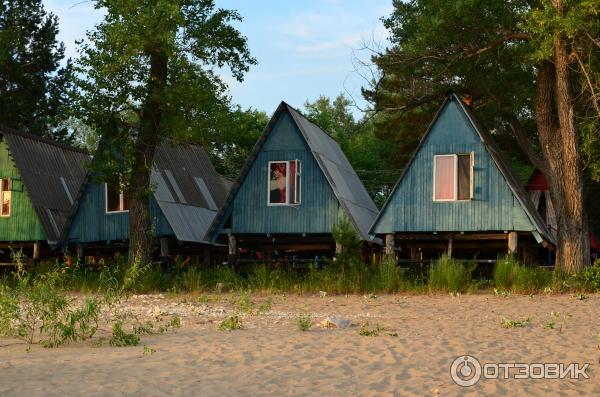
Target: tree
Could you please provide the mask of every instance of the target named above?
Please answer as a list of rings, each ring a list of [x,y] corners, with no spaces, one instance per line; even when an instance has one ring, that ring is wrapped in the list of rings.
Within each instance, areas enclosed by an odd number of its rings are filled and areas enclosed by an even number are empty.
[[[254,146],[269,122],[269,117],[265,112],[252,109],[243,110],[238,106],[233,111],[228,114],[217,135],[214,139],[210,152],[212,161],[213,161],[217,170],[220,174],[233,179],[237,178],[242,168],[249,157]]]
[[[64,57],[64,44],[57,41],[58,27],[58,19],[54,14],[46,12],[40,0],[10,0],[0,2],[0,110],[0,125],[22,130],[39,135],[50,135],[54,132],[56,138],[63,140],[67,139],[62,129],[56,128],[61,120],[61,109],[67,99],[65,87],[69,82],[71,68],[68,62],[64,68],[59,66]]]
[[[229,99],[226,95],[226,86],[210,67],[228,67],[235,78],[241,81],[249,66],[257,62],[249,54],[246,39],[230,23],[243,20],[237,12],[216,8],[212,0],[97,0],[95,8],[105,8],[105,19],[87,34],[87,42],[81,44],[77,71],[79,75],[77,97],[78,117],[100,134],[100,145],[95,157],[95,173],[101,178],[118,183],[129,195],[129,260],[151,261],[153,248],[152,227],[149,216],[150,174],[156,147],[166,140],[175,143],[197,141],[210,144],[229,109]]]
[[[384,124],[391,132],[395,123],[411,120],[415,126],[423,116],[431,120],[432,110],[449,88],[462,95],[472,95],[476,100],[475,106],[484,122],[498,133],[508,133],[513,137],[533,165],[542,171],[550,185],[550,192],[557,214],[558,229],[557,236],[557,266],[571,272],[589,263],[589,250],[587,218],[584,204],[583,159],[584,148],[597,141],[598,135],[598,48],[600,27],[597,16],[600,11],[600,3],[592,0],[569,1],[481,0],[450,2],[439,0],[414,0],[409,2],[394,1],[394,11],[383,23],[391,32],[393,46],[373,57],[381,72],[381,79],[363,93],[377,109],[385,112]],[[587,160],[596,162],[594,150],[587,150]],[[408,136],[411,130],[398,126]],[[413,134],[413,146],[419,137]]]

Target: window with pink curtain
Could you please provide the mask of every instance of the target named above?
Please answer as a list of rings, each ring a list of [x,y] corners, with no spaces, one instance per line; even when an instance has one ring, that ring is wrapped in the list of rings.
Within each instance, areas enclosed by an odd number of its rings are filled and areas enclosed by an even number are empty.
[[[434,191],[434,200],[455,200],[455,177],[456,173],[455,166],[455,156],[451,155],[445,156],[435,156]]]

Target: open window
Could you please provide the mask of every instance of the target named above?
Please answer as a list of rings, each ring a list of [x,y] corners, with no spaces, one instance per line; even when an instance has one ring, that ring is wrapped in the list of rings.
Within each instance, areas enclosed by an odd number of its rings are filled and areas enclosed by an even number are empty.
[[[126,194],[118,188],[107,183],[105,183],[106,212],[107,213],[112,213],[125,212],[129,210],[129,200],[127,194]]]
[[[270,161],[268,164],[268,205],[298,205],[301,201],[301,160],[292,160],[290,161]]]
[[[472,152],[468,154],[460,154],[438,155],[434,156],[434,166],[433,201],[464,201],[473,199],[473,166],[474,156]]]
[[[0,217],[8,217],[11,215],[12,201],[12,178],[5,178],[0,180]]]

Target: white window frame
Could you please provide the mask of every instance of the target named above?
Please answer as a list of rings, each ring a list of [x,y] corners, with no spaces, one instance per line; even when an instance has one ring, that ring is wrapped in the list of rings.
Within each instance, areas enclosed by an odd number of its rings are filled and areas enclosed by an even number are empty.
[[[3,218],[7,218],[11,216],[12,214],[12,203],[13,199],[12,194],[12,181],[10,177],[5,177],[7,178],[0,178],[0,217]],[[5,192],[3,189],[4,182],[5,180],[9,180],[10,181],[11,189],[6,191],[11,193],[11,195],[9,209],[8,214],[2,214],[1,209],[3,202],[3,197]]]
[[[294,160],[276,160],[268,162],[267,173],[267,206],[297,206],[301,204],[302,189],[297,187],[300,186],[302,180],[301,173],[301,162],[298,158]],[[286,203],[270,203],[270,193],[271,169],[271,165],[278,163],[286,163]],[[292,162],[296,162],[296,182],[296,187],[294,191],[294,198],[297,199],[297,202],[291,202],[290,199],[290,174],[289,176],[290,165]]]
[[[469,153],[445,154],[439,155],[434,155],[433,168],[433,193],[432,198],[434,202],[454,202],[456,201],[465,202],[473,200],[474,194],[474,151]],[[454,161],[454,182],[453,199],[436,199],[436,174],[437,158],[440,157],[453,157]],[[458,155],[466,155],[468,154],[470,157],[470,181],[469,198],[458,200]]]
[[[104,183],[105,187],[105,210],[106,214],[110,214],[125,213],[129,212],[129,209],[124,209],[113,211],[109,211],[108,206],[108,183]],[[124,208],[125,199],[124,201],[124,199],[125,195],[123,191],[119,190],[119,208]]]

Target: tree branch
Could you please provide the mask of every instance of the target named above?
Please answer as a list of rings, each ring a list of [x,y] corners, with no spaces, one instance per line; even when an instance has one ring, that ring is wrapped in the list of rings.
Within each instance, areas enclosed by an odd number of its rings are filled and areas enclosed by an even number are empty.
[[[518,118],[512,114],[505,113],[503,116],[510,128],[513,136],[521,149],[526,155],[532,164],[543,173],[545,174],[548,165],[544,158],[537,152]]]

